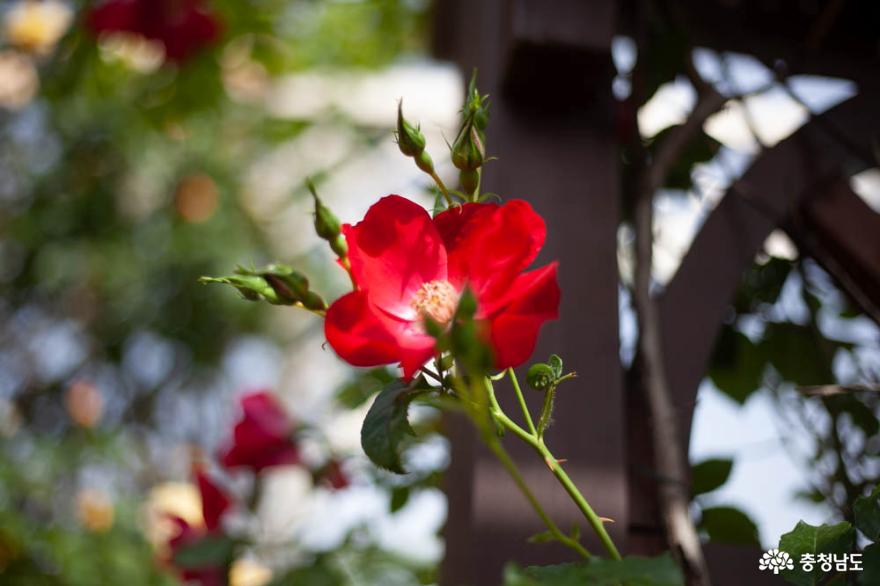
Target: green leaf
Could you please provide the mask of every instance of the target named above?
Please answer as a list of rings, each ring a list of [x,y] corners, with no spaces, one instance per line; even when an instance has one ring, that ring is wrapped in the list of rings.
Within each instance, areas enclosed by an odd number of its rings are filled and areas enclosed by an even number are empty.
[[[379,367],[360,374],[353,380],[337,391],[336,396],[336,401],[346,408],[353,409],[358,408],[384,387],[393,381],[395,377],[391,373],[387,368]]]
[[[535,566],[524,569],[509,564],[505,570],[504,586],[582,586],[588,584],[592,586],[682,586],[685,580],[679,568],[668,554],[653,558],[629,556],[621,560],[610,560],[595,558],[588,562],[575,564],[565,564],[550,566]]]
[[[405,473],[400,460],[401,446],[404,440],[415,435],[407,418],[409,404],[416,396],[429,390],[423,378],[420,377],[409,383],[402,380],[392,381],[379,393],[365,418],[361,432],[361,443],[365,453],[375,465],[399,474]]]
[[[733,461],[729,459],[708,459],[696,464],[692,468],[692,493],[694,496],[707,493],[717,489],[723,485],[728,479],[732,470],[733,465]]]
[[[859,583],[863,586],[873,586],[880,583],[880,543],[874,543],[864,549],[862,559],[862,565],[863,569],[859,577]]]
[[[703,132],[688,142],[683,151],[669,171],[663,186],[670,189],[690,190],[693,185],[692,176],[693,167],[697,164],[709,161],[716,155],[720,147],[720,143]],[[681,125],[677,125],[665,129],[656,135],[650,143],[649,150],[654,154],[670,134],[675,131]]]
[[[537,544],[553,542],[556,538],[551,531],[547,530],[533,535],[528,538],[529,543]]]
[[[392,489],[390,496],[390,506],[389,508],[391,513],[395,513],[403,508],[409,500],[411,491],[409,486],[399,486]]]
[[[831,371],[830,358],[833,352],[826,354],[826,350],[833,350],[832,344],[838,346],[842,344],[824,339],[817,339],[814,331],[808,327],[786,322],[776,323],[768,321],[761,346],[772,365],[783,379],[799,386],[820,385],[834,381]],[[822,345],[829,345],[825,349]]]
[[[295,568],[273,581],[270,586],[337,586],[348,583],[346,576],[338,569],[330,565],[329,560],[322,558],[318,558],[313,565]]]
[[[236,542],[228,537],[220,535],[208,535],[193,543],[185,545],[175,551],[173,558],[174,566],[183,569],[195,569],[209,567],[226,566],[232,559]]]
[[[741,284],[737,291],[734,302],[735,310],[740,314],[757,312],[762,305],[772,305],[777,301],[784,285],[793,267],[793,263],[788,260],[773,257],[763,264],[753,264],[745,273]]]
[[[746,514],[738,509],[731,507],[722,506],[703,509],[699,527],[708,533],[710,540],[714,542],[738,545],[760,545],[756,525]]]
[[[846,522],[842,522],[836,525],[829,525],[813,526],[801,521],[792,531],[781,536],[779,545],[779,549],[789,554],[795,562],[794,569],[782,571],[781,575],[790,583],[800,586],[816,586],[825,576],[818,564],[809,572],[804,571],[797,562],[803,554],[842,554],[850,552],[853,545],[855,532],[850,524]]]
[[[722,330],[716,343],[709,373],[711,379],[718,389],[740,404],[744,404],[749,397],[761,386],[766,365],[766,359],[759,346],[755,344],[746,336],[740,332],[734,330],[732,326],[726,326]]]
[[[880,541],[880,485],[878,485],[869,496],[857,498],[853,506],[855,519],[855,526],[860,531],[868,538],[873,541]]]

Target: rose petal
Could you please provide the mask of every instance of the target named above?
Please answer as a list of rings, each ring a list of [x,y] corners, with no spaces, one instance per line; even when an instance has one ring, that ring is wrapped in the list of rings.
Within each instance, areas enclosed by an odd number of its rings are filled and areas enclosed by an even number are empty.
[[[358,291],[347,294],[332,304],[328,310],[325,321],[325,335],[330,345],[342,359],[355,366],[372,366],[400,362],[404,370],[404,376],[408,378],[434,354],[435,340],[424,333],[418,323],[399,319],[384,312],[372,304],[366,292]]]
[[[369,209],[363,221],[353,226],[347,225],[343,227],[348,246],[353,275],[359,287],[367,292],[371,301],[386,311],[401,318],[411,320],[416,318],[415,311],[410,304],[412,297],[423,284],[430,281],[446,279],[446,252],[441,239],[427,211],[416,203],[396,195],[390,195],[381,199]]]
[[[466,204],[457,208],[452,208],[438,215],[434,221],[447,249],[449,280],[458,288],[468,281],[482,304],[508,292],[511,282],[534,260],[544,243],[546,231],[543,219],[524,200],[511,200],[503,205],[491,204]]]
[[[222,516],[231,505],[231,501],[227,495],[214,483],[204,470],[198,468],[195,472],[198,487],[201,495],[203,514],[206,528],[210,531],[214,531],[219,527]]]
[[[557,262],[521,275],[513,283],[505,304],[490,320],[490,336],[495,358],[495,366],[500,369],[517,366],[525,362],[533,353],[541,325],[546,321],[557,318],[560,299],[560,291],[557,280]]]

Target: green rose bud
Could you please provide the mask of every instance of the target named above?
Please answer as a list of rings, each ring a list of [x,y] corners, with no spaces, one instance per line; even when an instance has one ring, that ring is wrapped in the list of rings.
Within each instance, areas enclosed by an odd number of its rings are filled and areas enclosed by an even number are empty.
[[[459,169],[463,171],[474,171],[483,165],[485,154],[483,144],[478,132],[472,123],[468,122],[453,145],[452,150],[452,162]]]
[[[557,377],[555,375],[554,368],[545,363],[536,363],[531,366],[527,372],[527,382],[530,387],[536,390],[543,392],[550,390],[555,386]]]
[[[402,99],[399,103],[396,136],[399,149],[405,156],[415,157],[422,153],[425,149],[426,141],[419,128],[412,126],[404,117],[402,113]]]

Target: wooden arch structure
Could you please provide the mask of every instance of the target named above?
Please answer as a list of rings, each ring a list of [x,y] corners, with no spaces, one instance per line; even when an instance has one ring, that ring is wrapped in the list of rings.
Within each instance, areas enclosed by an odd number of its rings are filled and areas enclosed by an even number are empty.
[[[654,468],[642,390],[626,380],[619,361],[617,230],[620,220],[620,192],[610,49],[620,7],[614,0],[442,0],[436,12],[436,53],[468,69],[479,67],[481,89],[493,96],[492,117],[488,139],[489,151],[500,158],[486,169],[486,188],[507,197],[527,197],[548,221],[548,240],[542,256],[561,260],[562,314],[565,319],[546,328],[535,357],[562,351],[568,367],[589,375],[565,391],[550,441],[599,514],[616,520],[611,532],[631,553],[652,553],[662,547],[662,527],[657,502],[657,483],[648,472]],[[772,230],[785,227],[805,253],[817,259],[869,316],[880,319],[880,217],[849,189],[848,177],[870,165],[880,128],[879,70],[871,59],[860,63],[847,62],[845,74],[859,83],[859,95],[809,122],[786,140],[763,153],[710,214],[659,302],[667,371],[685,438],[689,433],[698,387],[705,373],[715,339],[739,281]],[[450,421],[453,446],[443,586],[498,584],[503,562],[545,563],[567,559],[567,553],[555,545],[531,546],[525,540],[541,528],[522,498],[464,424]],[[755,570],[758,552],[745,548],[713,546],[706,551],[716,586],[778,583]],[[553,517],[576,520],[577,513],[544,467],[525,447],[511,445],[511,450]],[[718,18],[695,2],[694,18]],[[784,43],[767,47],[766,60],[789,45]],[[827,60],[818,60],[823,74],[834,73]]]

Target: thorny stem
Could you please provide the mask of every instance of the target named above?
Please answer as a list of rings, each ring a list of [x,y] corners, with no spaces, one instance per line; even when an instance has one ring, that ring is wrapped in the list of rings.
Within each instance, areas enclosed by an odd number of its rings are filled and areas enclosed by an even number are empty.
[[[563,468],[561,464],[550,451],[542,439],[538,437],[536,433],[529,433],[509,418],[502,410],[494,394],[494,389],[490,380],[485,378],[490,408],[493,418],[505,428],[513,433],[528,444],[540,455],[551,471],[575,503],[597,535],[611,558],[618,560],[622,557],[604,526],[602,519],[597,515]],[[486,441],[490,444],[499,443],[497,438],[493,437]],[[516,379],[513,373],[512,378]]]
[[[564,545],[574,550],[586,559],[591,557],[591,553],[575,539],[564,534],[547,514],[527,484],[513,461],[496,436],[490,436],[486,439],[489,448],[495,455],[546,526],[555,539]]]

